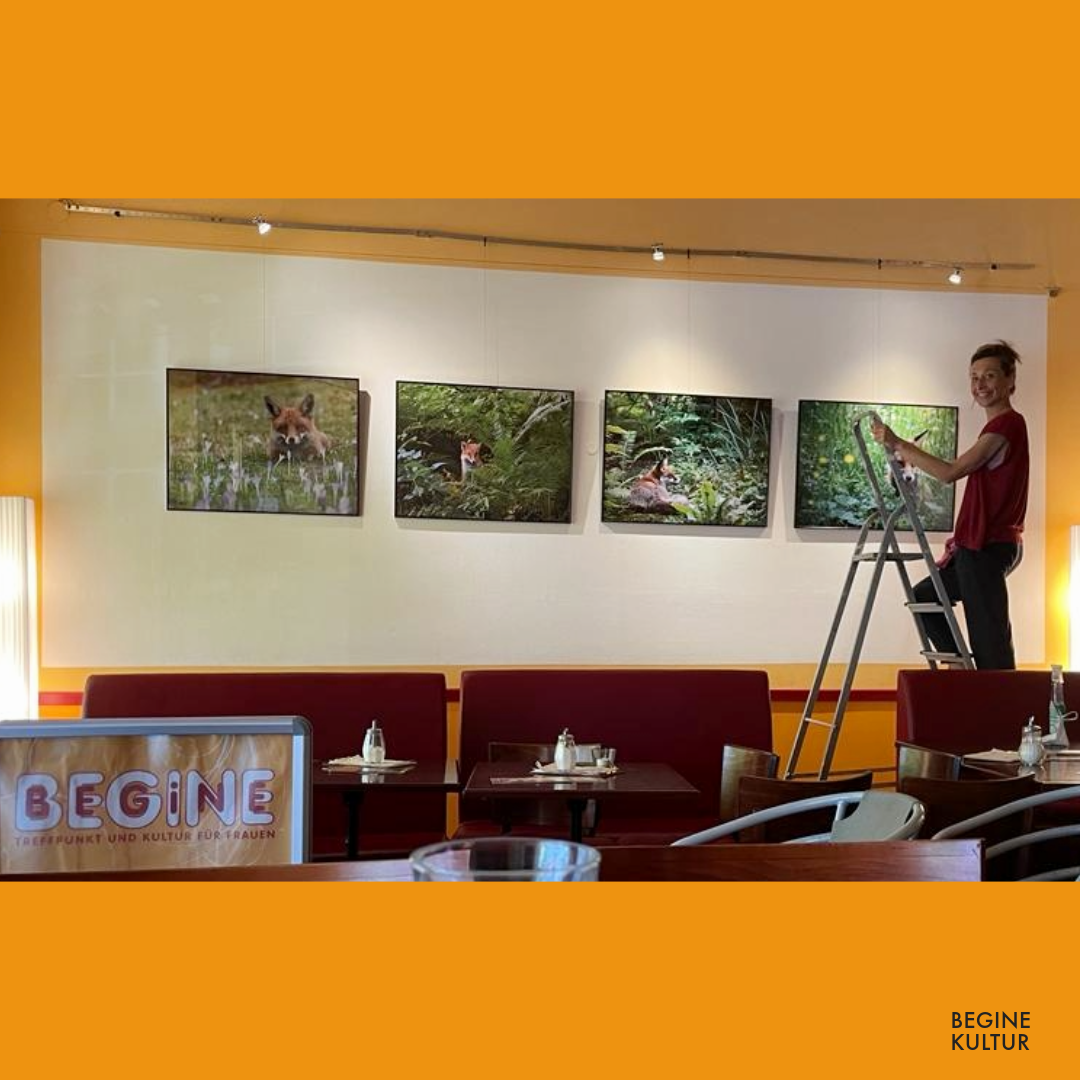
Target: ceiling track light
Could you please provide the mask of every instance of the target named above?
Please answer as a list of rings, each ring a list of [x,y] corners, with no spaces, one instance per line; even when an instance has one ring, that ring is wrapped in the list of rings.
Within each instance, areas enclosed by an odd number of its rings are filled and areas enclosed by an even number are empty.
[[[253,223],[264,237],[272,228],[477,243],[486,247],[496,245],[594,253],[649,255],[657,262],[663,261],[666,254],[663,244],[637,245],[621,245],[497,236],[449,231],[349,224],[277,221],[272,224],[261,217],[241,218],[84,204],[69,200],[60,200],[61,205],[70,213],[105,215],[116,218],[138,218],[207,224],[250,227]],[[779,262],[796,262],[882,269],[951,270],[948,279],[952,284],[960,284],[963,270],[1024,271],[1037,269],[1036,263],[966,262],[961,266],[953,261],[898,259],[805,253],[735,249],[678,248],[678,254],[687,258],[757,260]]]

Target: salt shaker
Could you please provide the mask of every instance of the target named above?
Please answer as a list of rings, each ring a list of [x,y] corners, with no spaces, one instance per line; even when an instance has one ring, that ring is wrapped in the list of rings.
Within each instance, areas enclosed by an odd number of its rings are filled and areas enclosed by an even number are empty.
[[[576,763],[576,745],[573,735],[569,733],[567,728],[558,737],[554,754],[554,762],[556,770],[560,772],[571,772]]]
[[[1042,731],[1039,725],[1034,724],[1033,716],[1023,729],[1021,742],[1019,748],[1019,760],[1024,767],[1033,768],[1041,762],[1045,754],[1045,750],[1042,740]]]

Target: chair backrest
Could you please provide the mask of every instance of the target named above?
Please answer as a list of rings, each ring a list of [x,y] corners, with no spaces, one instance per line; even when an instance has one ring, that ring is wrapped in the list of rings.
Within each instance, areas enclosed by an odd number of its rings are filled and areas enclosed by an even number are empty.
[[[726,821],[738,816],[739,783],[744,776],[775,777],[779,766],[779,756],[773,752],[750,747],[728,744],[723,747],[719,808],[719,821]]]
[[[961,756],[897,740],[896,744],[897,776],[898,787],[902,780],[913,777],[955,780],[960,776],[962,761]]]
[[[295,714],[306,717],[312,728],[312,757],[323,760],[355,754],[361,750],[364,730],[377,718],[386,735],[388,755],[398,758],[445,760],[447,752],[446,688],[443,674],[410,672],[213,672],[199,673],[92,674],[86,682],[83,701],[83,717],[143,717]],[[371,837],[387,837],[375,846],[398,849],[395,837],[401,836],[404,850],[446,835],[446,798],[442,793],[420,792],[386,798],[375,785],[364,794],[361,845],[366,848]],[[314,854],[344,852],[347,812],[339,792],[319,788],[312,799],[312,841]]]
[[[1033,714],[1037,723],[1045,723],[1050,697],[1049,671],[933,670],[900,670],[897,681],[897,739],[961,755],[991,748],[1013,749],[1019,744],[1021,728]],[[1065,672],[1066,702],[1080,703],[1080,672]]]
[[[932,777],[910,776],[900,778],[897,787],[899,791],[919,799],[926,808],[924,835],[931,836],[950,825],[1019,799],[1036,794],[1041,788],[1032,775],[991,779],[944,779]],[[987,827],[988,831],[979,835],[989,844],[1026,829],[1030,823],[1029,817],[1027,821],[1011,821],[1004,819]]]
[[[893,841],[915,839],[923,825],[924,809],[920,801],[902,793],[873,791],[867,791],[852,814],[834,821],[829,838],[835,842]]]
[[[818,796],[774,806],[681,838],[672,846],[691,846],[711,843],[763,825],[798,816],[806,823],[811,822],[810,814],[823,810],[833,810],[833,824],[827,833],[805,832],[785,842],[792,843],[818,843],[832,840],[857,839],[861,841],[909,840],[917,834],[923,822],[923,809],[918,800],[900,794],[868,791],[850,791]],[[840,827],[850,806],[860,808],[863,802],[868,803],[863,819],[845,828]],[[859,813],[857,808],[851,817]]]
[[[624,669],[577,669],[465,670],[460,677],[461,773],[466,778],[476,763],[486,760],[490,741],[546,742],[567,726],[580,742],[598,742],[617,749],[619,762],[666,761],[702,793],[680,804],[677,812],[715,820],[719,798],[722,749],[727,742],[771,750],[772,721],[767,674],[763,671],[628,668]],[[611,812],[620,818],[657,816],[655,801],[627,799],[612,804]]]
[[[873,772],[867,771],[825,781],[777,779],[760,776],[744,776],[739,780],[737,802],[737,816],[741,817],[772,807],[821,795],[855,791],[866,791],[872,786]],[[831,817],[827,810],[810,818],[808,822],[799,820],[794,821],[782,818],[741,835],[740,842],[781,842],[809,832],[825,832],[829,828]]]
[[[492,808],[498,824],[505,830],[531,825],[569,829],[570,815],[566,803],[550,800],[497,800]],[[554,760],[555,746],[550,743],[518,743],[493,741],[488,746],[488,759],[492,762],[510,762],[551,764]],[[582,819],[583,828],[587,835],[595,830],[597,818],[597,804],[595,800],[588,800]],[[576,764],[593,765],[593,751],[601,744],[576,744]]]
[[[488,760],[492,762],[514,762],[550,764],[554,761],[555,745],[551,743],[524,743],[493,741],[488,744]],[[599,742],[598,743],[576,744],[575,762],[579,765],[592,765],[594,761],[594,752],[602,746]]]

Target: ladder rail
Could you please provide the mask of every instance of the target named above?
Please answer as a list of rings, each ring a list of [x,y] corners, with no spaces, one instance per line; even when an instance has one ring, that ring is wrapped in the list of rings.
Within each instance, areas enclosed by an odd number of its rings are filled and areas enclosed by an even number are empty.
[[[951,637],[965,668],[974,668],[974,661],[955,615],[953,604],[948,596],[922,522],[915,503],[913,486],[904,481],[900,464],[892,453],[887,458],[897,491],[907,512],[907,516],[928,569],[928,576],[932,584],[943,615],[948,625]],[[924,641],[924,653],[932,649],[921,619],[917,618],[916,624]],[[862,443],[865,453],[865,442],[860,425],[855,428],[856,439]],[[908,594],[908,604],[915,602],[913,593]],[[930,660],[931,667],[936,669],[936,661]]]
[[[817,668],[795,738],[786,778],[790,778],[790,771],[799,758],[808,728],[813,724],[827,726],[827,722],[814,719],[817,702],[846,607],[857,573],[860,559],[865,549],[867,539],[877,515],[876,509],[865,519],[856,542],[854,554],[851,560],[822,655]]]
[[[975,666],[947,594],[915,503],[913,486],[904,478],[900,462],[893,453],[886,456],[892,482],[901,500],[889,507],[861,427],[866,419],[881,421],[875,410],[866,410],[853,418],[853,434],[870,486],[874,505],[860,531],[830,629],[796,733],[784,774],[789,779],[795,775],[809,728],[817,725],[828,729],[818,777],[823,780],[828,778],[886,561],[896,563],[907,605],[914,619],[921,646],[921,653],[933,670],[947,658],[968,669]],[[826,673],[860,565],[872,561],[873,571],[831,721],[814,716]],[[956,649],[955,654],[940,654],[935,650],[923,623],[905,561],[919,559],[925,563],[938,603],[929,609],[944,616]],[[904,552],[897,535],[897,523],[905,514],[915,536],[919,553]],[[882,534],[876,550],[868,555],[866,549],[870,534],[879,528]]]
[[[869,625],[873,607],[880,585],[886,560],[880,557],[873,563],[873,571],[849,658],[829,729],[819,771],[819,779],[827,780],[836,748]],[[885,535],[882,542],[882,550],[887,552],[886,539],[894,535],[896,520],[899,515],[899,509],[890,515],[885,524]]]

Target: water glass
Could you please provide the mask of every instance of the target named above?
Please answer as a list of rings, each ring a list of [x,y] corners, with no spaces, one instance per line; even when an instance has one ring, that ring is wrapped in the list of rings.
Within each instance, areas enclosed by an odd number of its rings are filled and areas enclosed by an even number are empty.
[[[410,857],[414,881],[597,881],[601,852],[585,845],[562,840],[519,837],[488,837],[447,841],[426,846],[413,851]]]
[[[598,768],[605,769],[614,767],[616,756],[616,749],[611,747],[601,747],[599,746],[594,749],[594,765]]]

